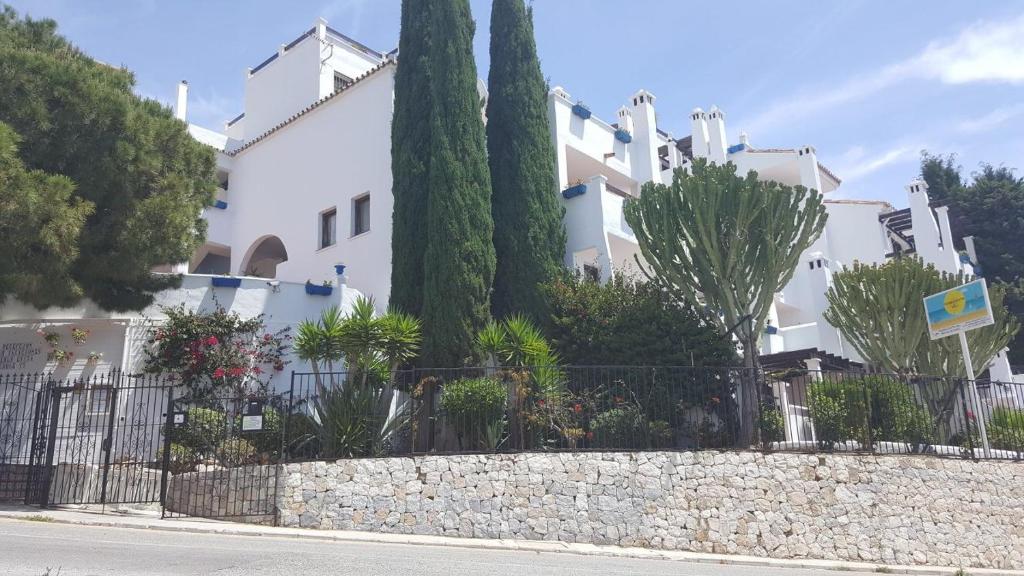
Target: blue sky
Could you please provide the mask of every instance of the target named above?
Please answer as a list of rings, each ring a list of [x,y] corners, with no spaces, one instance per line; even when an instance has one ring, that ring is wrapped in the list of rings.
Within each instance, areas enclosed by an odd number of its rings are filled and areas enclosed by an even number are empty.
[[[747,131],[754,147],[815,146],[821,160],[844,180],[838,197],[884,199],[905,206],[904,185],[916,175],[920,150],[956,154],[968,173],[983,161],[1024,169],[1024,3],[939,0],[899,2],[877,0],[737,2],[693,2],[678,0],[533,0],[538,47],[545,75],[607,119],[640,87],[655,93],[660,126],[680,137],[689,133],[688,113],[695,107],[716,104],[726,112],[729,137],[734,143],[740,130]],[[241,111],[245,67],[254,66],[324,16],[333,27],[383,52],[398,45],[400,0],[229,1],[87,0],[7,0],[21,13],[57,19],[61,32],[97,59],[134,70],[140,93],[170,103],[178,79],[190,80],[190,121],[215,128]],[[477,23],[476,56],[482,78],[486,76],[490,0],[471,0]]]

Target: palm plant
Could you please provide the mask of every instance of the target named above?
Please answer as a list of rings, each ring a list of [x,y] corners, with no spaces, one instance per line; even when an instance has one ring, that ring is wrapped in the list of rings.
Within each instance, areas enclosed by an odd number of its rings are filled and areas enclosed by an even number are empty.
[[[404,405],[392,410],[394,395],[393,384],[398,367],[416,356],[420,342],[420,322],[413,317],[391,311],[382,316],[376,316],[373,299],[360,297],[355,302],[350,313],[343,317],[336,306],[325,310],[317,322],[306,320],[299,325],[295,342],[296,355],[311,364],[318,390],[310,405],[309,419],[318,432],[322,455],[334,457],[348,457],[379,454],[408,419]],[[345,376],[336,381],[334,363],[344,360]],[[326,368],[331,378],[325,383],[322,371]],[[303,442],[312,440],[310,435]]]

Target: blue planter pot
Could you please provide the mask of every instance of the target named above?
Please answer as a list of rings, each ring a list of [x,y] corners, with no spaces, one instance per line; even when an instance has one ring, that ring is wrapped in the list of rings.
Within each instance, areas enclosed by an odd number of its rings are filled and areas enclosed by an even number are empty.
[[[214,287],[237,288],[241,285],[241,278],[219,276],[211,277],[211,283]]]
[[[615,132],[615,139],[623,143],[628,144],[632,141],[632,137],[630,133],[622,129],[617,129]]]
[[[585,120],[590,118],[592,114],[589,108],[582,104],[578,103],[572,106],[572,113],[578,116]]]
[[[228,205],[227,202],[221,200],[217,200],[213,205],[215,208],[220,209],[227,209]]]
[[[727,149],[727,153],[730,154],[736,153],[742,151],[746,148],[745,144],[740,143],[735,145],[729,146]]]
[[[333,290],[333,286],[329,286],[315,285],[308,282],[305,286],[305,290],[307,294],[313,295],[324,296],[328,296],[332,294]]]
[[[345,273],[346,265],[340,264],[334,266],[336,275],[341,276]]]
[[[564,199],[570,199],[582,195],[586,192],[586,184],[579,184],[563,190],[562,194]]]
[[[778,333],[778,328],[774,326],[767,326],[765,330],[766,334],[770,335],[774,335]]]

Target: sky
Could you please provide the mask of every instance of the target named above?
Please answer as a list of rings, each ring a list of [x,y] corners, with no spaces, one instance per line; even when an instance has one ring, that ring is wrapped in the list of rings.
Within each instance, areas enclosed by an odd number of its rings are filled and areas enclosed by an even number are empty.
[[[584,100],[599,117],[614,121],[615,111],[642,87],[656,95],[659,127],[679,137],[688,135],[691,109],[718,106],[724,111],[730,144],[744,131],[755,148],[815,146],[820,160],[844,181],[832,198],[884,199],[901,208],[907,204],[904,186],[918,174],[920,153],[955,154],[967,175],[983,162],[1024,169],[1024,2],[844,0],[800,0],[692,2],[688,0],[532,0],[542,70],[552,86],[561,86],[575,99]],[[134,70],[139,94],[170,103],[179,79],[190,83],[189,121],[216,129],[242,111],[245,71],[312,26],[318,16],[326,18],[332,27],[384,53],[398,45],[401,0],[228,1],[224,0],[0,0],[35,18],[55,18],[60,32],[96,59]],[[490,0],[470,0],[477,25],[475,52],[480,77],[487,78]]]

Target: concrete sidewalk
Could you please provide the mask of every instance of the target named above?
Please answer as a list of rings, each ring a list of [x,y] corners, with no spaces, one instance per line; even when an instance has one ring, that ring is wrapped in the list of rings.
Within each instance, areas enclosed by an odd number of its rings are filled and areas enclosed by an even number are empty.
[[[545,541],[455,538],[434,536],[404,535],[351,531],[322,531],[305,529],[274,527],[190,518],[160,519],[160,512],[126,509],[101,511],[97,510],[60,508],[44,510],[25,506],[0,506],[0,518],[27,521],[50,522],[89,526],[245,536],[291,537],[306,540],[368,542],[383,544],[431,546],[558,553],[625,558],[660,559],[713,564],[805,568],[828,570],[907,574],[956,574],[957,568],[922,566],[885,565],[862,562],[801,559],[776,559],[748,556],[698,553]],[[1005,575],[1024,576],[1024,571],[977,568],[964,568],[971,575]]]

